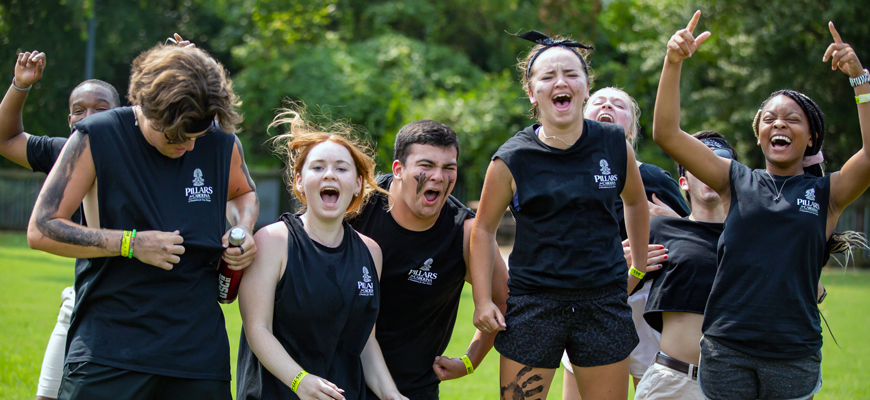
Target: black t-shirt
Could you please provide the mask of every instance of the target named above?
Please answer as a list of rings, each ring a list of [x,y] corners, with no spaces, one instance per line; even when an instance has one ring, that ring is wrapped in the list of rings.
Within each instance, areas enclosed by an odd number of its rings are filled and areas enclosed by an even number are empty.
[[[820,319],[817,304],[817,286],[826,255],[826,227],[830,188],[830,175],[820,178],[807,174],[788,177],[769,176],[764,170],[753,170],[733,160],[730,171],[731,203],[718,247],[719,267],[707,305],[703,327],[704,333],[739,351],[761,357],[784,358],[800,358],[812,355],[822,347]]]
[[[223,251],[221,239],[225,231],[229,172],[235,136],[219,131],[196,140],[195,148],[177,159],[168,158],[147,142],[135,122],[132,108],[124,107],[96,114],[76,124],[76,129],[88,136],[97,178],[100,228],[107,229],[172,232],[178,230],[183,238],[185,251],[179,262],[169,271],[131,259],[119,257],[94,258],[76,268],[76,303],[68,335],[67,363],[88,362],[139,372],[191,379],[230,380],[229,347],[223,315],[218,302],[218,281],[216,263]]]
[[[653,201],[653,194],[677,213],[680,217],[685,217],[692,213],[690,209],[682,195],[679,186],[670,175],[670,173],[659,167],[648,163],[642,163],[639,167],[640,174],[648,201]],[[617,214],[619,219],[620,237],[624,240],[628,238],[625,225],[623,204],[621,198],[617,200]]]
[[[513,249],[509,259],[509,289],[511,295],[527,294],[549,289],[588,289],[601,287],[616,283],[626,285],[627,266],[622,250],[615,204],[619,198],[625,184],[627,155],[626,144],[621,128],[617,125],[584,120],[583,135],[568,149],[553,148],[540,141],[536,134],[537,124],[519,132],[500,147],[493,157],[504,161],[516,182],[516,193],[510,207],[516,222],[516,236]]]
[[[433,227],[425,231],[413,231],[403,228],[387,210],[388,198],[379,194],[369,202],[360,214],[349,223],[361,233],[372,238],[380,245],[383,255],[381,306],[377,324],[376,336],[391,374],[401,393],[412,399],[437,399],[439,380],[432,368],[436,356],[442,355],[451,338],[466,273],[466,264],[463,256],[464,222],[475,214],[453,197],[449,197]],[[392,180],[392,175],[379,178],[379,186],[388,191]],[[377,399],[371,392],[368,399]]]
[[[374,326],[378,313],[380,290],[377,272],[368,248],[358,234],[345,222],[342,243],[332,249],[312,240],[305,230],[299,216],[285,213],[280,218],[288,228],[287,257],[286,268],[276,287],[272,326],[273,334],[287,352],[302,368],[335,384],[345,391],[341,394],[348,400],[366,399],[365,383],[360,356]],[[239,350],[237,399],[299,399],[289,387],[262,365],[250,349],[243,328]]]
[[[657,216],[650,220],[650,243],[662,244],[670,250],[669,259],[662,263],[662,269],[646,274],[653,282],[644,313],[645,321],[654,329],[661,332],[662,328],[662,312],[683,312],[703,314],[717,270],[717,243],[724,227],[724,223],[709,223],[692,221],[687,218],[676,218],[665,216]]]

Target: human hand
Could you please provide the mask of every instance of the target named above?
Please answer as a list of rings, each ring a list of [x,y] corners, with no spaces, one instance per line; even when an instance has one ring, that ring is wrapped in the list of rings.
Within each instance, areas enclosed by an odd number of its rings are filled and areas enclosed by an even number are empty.
[[[679,63],[687,58],[691,57],[704,41],[712,35],[708,30],[695,37],[693,36],[693,32],[699,20],[701,14],[700,10],[696,11],[686,28],[678,31],[672,36],[667,45],[667,53],[666,60],[670,63]]]
[[[661,262],[668,259],[669,250],[664,247],[664,246],[656,244],[648,244],[648,257],[645,272],[651,272],[662,268]],[[633,266],[629,240],[627,239],[622,242],[622,244],[625,258],[629,267]]]
[[[19,53],[16,62],[14,70],[14,82],[16,86],[22,89],[28,88],[41,79],[46,63],[46,57],[44,53],[35,50],[32,52]]]
[[[173,37],[167,38],[166,42],[175,44],[179,47],[181,48],[185,48],[189,47],[194,48],[196,47],[194,43],[193,43],[188,40],[184,40],[178,33],[173,33]]]
[[[441,356],[437,356],[433,365],[433,369],[440,381],[444,381],[459,378],[467,375],[467,371],[464,362],[459,358],[453,358]]]
[[[679,218],[679,215],[665,203],[658,198],[655,194],[652,194],[653,199],[652,201],[648,201],[649,205],[649,212],[650,218],[657,216],[667,216]]]
[[[383,400],[409,400],[408,398],[402,395],[397,391],[391,391],[384,393],[381,398]]]
[[[228,230],[222,238],[222,244],[225,249],[222,256],[223,259],[231,270],[240,270],[249,266],[253,261],[257,252],[257,247],[252,234],[245,226],[236,226],[235,228],[239,228],[245,230],[246,236],[240,247],[229,247],[229,234],[232,229]]]
[[[832,65],[832,70],[839,69],[850,77],[858,77],[864,74],[864,69],[859,60],[854,50],[850,45],[843,42],[834,25],[830,20],[828,26],[834,41],[828,47],[823,57],[823,62],[827,62],[830,57]]]
[[[337,399],[344,400],[343,391],[334,384],[316,375],[308,374],[303,377],[298,386],[296,392],[297,396],[302,400],[307,400],[311,399],[320,400],[324,400]]]
[[[171,270],[180,260],[180,255],[184,253],[185,249],[182,245],[183,239],[180,235],[178,230],[172,232],[150,231],[137,232],[133,245],[133,256],[144,263],[158,267],[167,270]]]
[[[487,303],[479,307],[476,303],[473,319],[473,323],[475,327],[485,333],[500,331],[507,329],[501,312],[498,308],[492,301],[488,301]]]

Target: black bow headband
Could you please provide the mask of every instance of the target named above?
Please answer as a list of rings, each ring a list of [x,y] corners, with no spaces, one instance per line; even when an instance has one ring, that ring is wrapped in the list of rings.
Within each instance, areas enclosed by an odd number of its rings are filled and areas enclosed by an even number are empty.
[[[581,48],[589,50],[594,50],[594,47],[571,40],[566,40],[556,41],[544,34],[534,30],[532,30],[527,32],[515,35],[518,37],[545,46],[536,53],[530,60],[527,66],[526,73],[526,79],[529,80],[530,71],[533,63],[540,54],[551,47],[561,47],[571,51],[577,55],[580,59],[584,72],[588,76],[588,72],[586,63],[582,56],[570,48]]]

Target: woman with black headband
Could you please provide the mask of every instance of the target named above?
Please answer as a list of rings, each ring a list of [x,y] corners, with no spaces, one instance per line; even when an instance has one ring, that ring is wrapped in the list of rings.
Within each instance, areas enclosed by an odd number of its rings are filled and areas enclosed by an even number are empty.
[[[618,198],[623,199],[628,236],[637,246],[631,250],[633,259],[647,259],[648,205],[633,151],[620,126],[583,119],[584,102],[588,97],[589,74],[583,53],[589,47],[570,40],[552,39],[534,31],[518,36],[537,43],[519,65],[523,87],[532,105],[532,114],[539,122],[517,133],[496,152],[486,174],[479,211],[472,230],[471,258],[476,328],[500,330],[494,345],[501,354],[501,398],[546,397],[563,351],[568,351],[583,398],[626,399],[627,391],[628,357],[638,342],[626,297],[647,268],[641,265],[629,275],[620,240],[615,205]],[[492,251],[481,246],[493,239],[506,206],[510,206],[517,223],[516,241],[509,260],[510,270],[508,309],[504,318],[490,299]]]
[[[829,27],[834,40],[822,58],[847,75],[855,92],[864,147],[849,159],[841,170],[823,177],[820,164],[824,131],[824,116],[816,103],[805,95],[792,90],[778,90],[762,103],[752,125],[766,161],[766,169],[752,170],[736,161],[717,157],[712,151],[680,130],[679,78],[682,64],[710,35],[709,31],[693,37],[700,13],[696,12],[689,24],[670,38],[657,97],[653,138],[671,157],[719,194],[728,213],[718,250],[719,264],[705,312],[701,345],[700,387],[708,399],[809,398],[820,390],[822,337],[817,301],[818,281],[832,245],[838,246],[849,240],[833,233],[841,212],[870,186],[870,156],[866,147],[870,140],[870,76],[851,47],[843,43],[832,22]]]

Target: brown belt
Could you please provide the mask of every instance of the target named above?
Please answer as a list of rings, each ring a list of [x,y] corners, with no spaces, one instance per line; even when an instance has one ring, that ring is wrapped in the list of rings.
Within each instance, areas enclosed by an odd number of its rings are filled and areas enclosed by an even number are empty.
[[[656,355],[655,362],[665,366],[674,370],[685,374],[693,380],[697,380],[698,376],[698,365],[689,364],[679,360],[670,357],[660,352]]]

